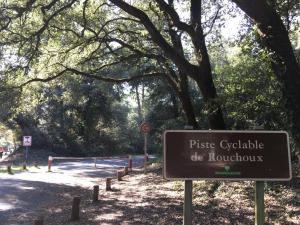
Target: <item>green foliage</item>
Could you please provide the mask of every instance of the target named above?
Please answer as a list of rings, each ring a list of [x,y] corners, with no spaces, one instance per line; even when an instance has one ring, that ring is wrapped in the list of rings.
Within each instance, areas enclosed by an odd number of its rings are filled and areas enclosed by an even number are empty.
[[[127,141],[131,130],[127,128],[129,108],[121,101],[124,95],[121,87],[116,87],[115,85],[71,76],[66,79],[60,79],[59,82],[54,82],[43,85],[32,85],[28,88],[24,89],[23,93],[20,97],[18,106],[14,106],[15,111],[10,111],[5,122],[18,131],[19,141],[22,135],[33,135],[33,147],[43,147],[47,146],[63,154],[84,155],[102,155],[113,154],[129,152],[133,146]]]
[[[249,128],[249,120],[254,121],[258,124],[263,125],[267,129],[273,130],[280,129],[287,129],[286,124],[286,118],[281,100],[281,88],[274,75],[271,68],[271,63],[266,52],[260,50],[256,52],[253,48],[247,48],[247,44],[245,42],[241,47],[242,51],[230,59],[230,64],[215,67],[215,71],[216,75],[215,79],[219,92],[220,100],[223,104],[226,116],[232,129],[244,129]]]
[[[1,1],[0,6],[0,43],[1,53],[0,119],[7,127],[15,129],[19,140],[22,135],[33,135],[35,147],[47,146],[65,154],[86,155],[106,155],[126,152],[141,153],[143,148],[143,137],[138,131],[143,116],[153,126],[150,134],[150,151],[156,153],[162,150],[162,132],[167,129],[182,129],[186,123],[183,111],[175,89],[164,80],[135,80],[127,86],[122,86],[118,79],[128,79],[145,74],[156,73],[168,73],[171,68],[178,74],[178,68],[170,58],[150,37],[149,33],[137,19],[105,1],[82,1],[74,0],[50,1],[22,1]],[[281,100],[282,87],[278,84],[271,69],[270,57],[265,51],[261,51],[256,39],[258,32],[254,26],[253,33],[246,38],[242,36],[237,38],[240,43],[224,43],[221,36],[221,29],[224,25],[228,15],[234,16],[238,11],[230,4],[225,7],[223,0],[202,2],[202,25],[209,48],[219,99],[213,100],[215,104],[222,103],[228,125],[234,129],[248,129],[247,121],[252,120],[265,126],[266,129],[289,129]],[[183,43],[185,60],[196,65],[196,54],[188,32],[180,30],[160,8],[153,1],[129,1],[147,14],[165,41],[172,47],[170,30],[174,31]],[[293,17],[299,10],[296,6],[296,1],[273,1],[268,1],[277,7],[287,26],[291,26],[293,41],[299,38],[297,19]],[[189,93],[195,108],[196,116],[202,129],[207,129],[207,111],[195,82],[189,80]],[[142,82],[145,88],[145,96],[142,101],[144,116],[138,115],[136,106],[131,106],[136,93],[124,89],[133,89]],[[180,16],[182,21],[191,24],[186,13],[190,7],[190,1],[176,2],[174,4]],[[35,79],[45,82],[29,84],[19,89],[15,87]],[[101,81],[109,78],[116,79],[114,84]],[[228,54],[233,48],[236,53]],[[300,56],[299,49],[295,53]],[[180,78],[175,76],[177,83]]]

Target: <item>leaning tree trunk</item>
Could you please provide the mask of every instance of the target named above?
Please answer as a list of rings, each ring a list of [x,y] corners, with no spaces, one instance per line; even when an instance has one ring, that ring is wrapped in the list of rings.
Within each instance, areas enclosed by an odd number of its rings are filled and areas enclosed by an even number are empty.
[[[188,90],[187,76],[185,74],[181,73],[179,76],[179,81],[175,82],[175,77],[177,78],[176,72],[170,69],[169,72],[169,77],[167,74],[166,78],[172,87],[180,101],[185,116],[187,120],[188,125],[193,126],[194,129],[198,129],[200,128],[195,116],[193,103]]]

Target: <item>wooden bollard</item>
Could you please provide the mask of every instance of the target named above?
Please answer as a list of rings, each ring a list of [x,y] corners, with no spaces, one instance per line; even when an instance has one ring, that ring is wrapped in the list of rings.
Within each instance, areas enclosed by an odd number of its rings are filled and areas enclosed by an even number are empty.
[[[22,169],[25,170],[27,169],[27,165],[25,163],[22,165]]]
[[[112,178],[111,177],[107,177],[106,180],[106,191],[110,191],[113,189],[111,188]]]
[[[128,175],[128,167],[126,165],[124,168],[124,175]]]
[[[128,165],[129,171],[132,171],[132,157],[133,156],[129,155],[128,160]]]
[[[44,223],[43,218],[38,218],[33,221],[33,225],[43,225]]]
[[[99,199],[98,200],[99,192],[99,185],[94,185],[93,190],[93,202],[97,202]]]
[[[79,207],[81,198],[78,196],[77,196],[73,198],[72,206],[71,217],[71,221],[79,220],[79,213],[80,209]]]
[[[50,156],[48,158],[48,172],[51,172],[51,168],[53,160],[53,158],[54,157]]]
[[[12,170],[11,165],[8,165],[7,168],[7,172],[10,174],[12,174]]]
[[[117,171],[117,179],[118,181],[122,181],[123,171],[119,171],[121,170]]]

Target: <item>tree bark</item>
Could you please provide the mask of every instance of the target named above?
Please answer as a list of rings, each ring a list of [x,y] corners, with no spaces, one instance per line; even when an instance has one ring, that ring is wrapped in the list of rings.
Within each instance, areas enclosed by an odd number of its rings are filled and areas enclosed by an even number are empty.
[[[278,80],[282,85],[282,94],[290,125],[292,134],[298,149],[300,146],[300,100],[299,102],[300,94],[300,69],[295,56],[293,50],[287,31],[280,17],[274,8],[268,4],[265,0],[231,0],[251,18],[258,27],[263,46],[272,54],[273,63],[272,68]]]

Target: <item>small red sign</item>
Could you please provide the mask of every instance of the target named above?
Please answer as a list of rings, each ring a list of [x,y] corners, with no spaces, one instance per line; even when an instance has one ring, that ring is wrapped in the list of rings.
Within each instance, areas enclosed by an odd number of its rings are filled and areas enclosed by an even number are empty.
[[[151,129],[150,124],[147,122],[143,122],[140,126],[140,131],[145,134],[149,133]]]

